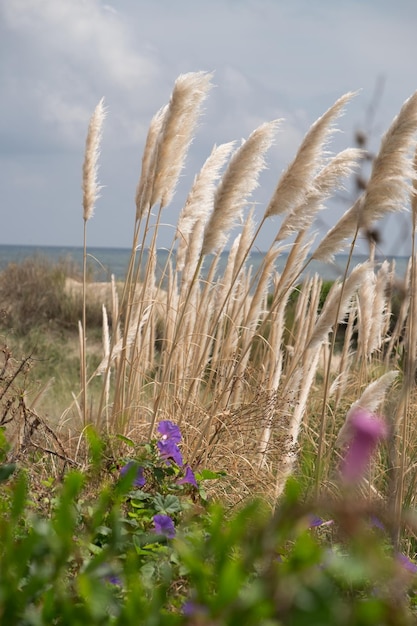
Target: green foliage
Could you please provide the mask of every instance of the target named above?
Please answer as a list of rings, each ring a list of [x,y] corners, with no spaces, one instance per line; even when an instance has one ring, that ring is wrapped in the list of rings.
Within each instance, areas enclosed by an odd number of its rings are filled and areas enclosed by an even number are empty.
[[[94,473],[69,472],[55,496],[50,516],[35,513],[29,500],[28,479],[23,469],[5,476],[1,484],[0,531],[0,623],[15,626],[69,625],[116,626],[190,624],[236,624],[272,626],[313,624],[323,626],[336,624],[352,626],[413,624],[412,604],[416,566],[407,560],[403,563],[396,558],[388,538],[370,524],[368,516],[347,493],[343,502],[309,503],[304,501],[302,486],[292,478],[288,483],[284,496],[274,512],[262,501],[252,501],[231,514],[219,503],[206,504],[200,496],[203,481],[215,479],[214,473],[203,470],[197,475],[197,486],[183,480],[187,467],[164,457],[158,444],[162,437],[140,447],[124,436],[119,438],[130,452],[130,457],[113,464],[91,496],[91,480],[97,481],[98,463],[105,455],[106,446],[92,430],[88,438]],[[163,525],[158,529],[155,519],[172,522],[175,537]],[[320,505],[328,518],[323,522],[314,515]]]

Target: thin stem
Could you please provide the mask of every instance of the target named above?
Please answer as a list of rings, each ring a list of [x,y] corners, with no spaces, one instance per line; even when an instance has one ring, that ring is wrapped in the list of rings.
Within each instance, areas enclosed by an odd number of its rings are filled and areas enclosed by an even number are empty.
[[[408,317],[406,350],[404,351],[405,357],[405,374],[401,400],[400,405],[402,409],[402,418],[400,442],[400,459],[398,487],[396,491],[395,506],[395,535],[394,540],[398,548],[400,542],[402,511],[405,487],[405,477],[407,470],[408,437],[409,421],[410,397],[411,391],[414,385],[414,380],[416,363],[415,354],[415,317],[417,313],[416,306],[417,270],[415,244],[415,224],[413,224],[413,229],[411,263],[410,296],[410,305]],[[413,213],[413,223],[415,220]]]
[[[341,290],[335,317],[335,323],[326,371],[323,395],[318,444],[315,472],[314,494],[316,499],[318,497],[320,488],[320,480],[322,472],[323,458],[325,443],[327,424],[327,404],[330,386],[330,379],[332,360],[335,347],[337,331],[337,326],[344,289],[350,264],[352,259],[353,253],[359,231],[359,224],[358,224],[351,244],[348,258],[341,286]]]
[[[82,406],[83,426],[87,426],[87,376],[86,353],[86,294],[87,272],[87,219],[84,219],[83,236],[83,273],[82,296],[82,315],[81,344],[81,379],[82,401]]]

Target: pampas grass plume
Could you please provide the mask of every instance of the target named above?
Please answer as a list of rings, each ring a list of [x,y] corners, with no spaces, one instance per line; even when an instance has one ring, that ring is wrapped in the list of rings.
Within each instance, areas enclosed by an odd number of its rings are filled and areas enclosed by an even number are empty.
[[[155,175],[150,203],[152,207],[157,201],[161,201],[161,207],[167,206],[170,202],[174,193],[185,159],[189,146],[192,140],[202,103],[206,97],[211,86],[211,74],[206,72],[196,72],[180,75],[176,81],[167,110],[164,116],[162,127],[158,139]]]
[[[157,154],[157,144],[168,108],[168,105],[164,105],[153,117],[149,127],[142,160],[142,166],[140,179],[137,187],[135,200],[136,206],[136,220],[140,219],[146,209],[150,207],[150,203],[156,164]]]
[[[335,323],[340,323],[344,318],[348,311],[350,301],[356,291],[365,279],[369,271],[372,267],[372,264],[368,262],[356,266],[344,283],[335,283],[329,293],[322,311],[317,321],[308,346],[309,349],[316,349],[325,341],[328,334]],[[338,311],[338,320],[335,319]]]
[[[263,124],[253,131],[247,140],[237,150],[232,157],[215,194],[213,211],[205,229],[202,254],[208,254],[221,248],[227,242],[227,232],[233,227],[236,220],[240,217],[245,204],[252,191],[258,186],[258,176],[265,166],[264,155],[271,145],[280,120],[276,120]]]
[[[308,229],[311,225],[318,211],[323,207],[322,203],[331,196],[335,189],[342,188],[341,180],[350,176],[358,164],[359,159],[363,156],[363,151],[355,148],[348,148],[334,156],[323,168],[316,177],[311,186],[311,190],[307,192],[302,202],[290,212],[284,220],[276,237],[276,241],[282,240],[296,232]]]
[[[314,178],[322,166],[322,158],[323,150],[333,130],[333,123],[342,113],[346,104],[355,94],[347,93],[336,101],[332,107],[312,125],[305,137],[294,159],[280,179],[265,213],[265,218],[291,211],[305,200],[306,194],[310,192]]]
[[[328,261],[333,260],[335,254],[341,250],[349,238],[353,237],[358,228],[367,228],[375,221],[380,219],[388,213],[403,210],[413,192],[411,181],[415,180],[416,175],[413,171],[409,154],[415,143],[417,128],[417,91],[404,104],[382,139],[380,150],[374,161],[370,178],[368,182],[366,192],[356,200],[352,207],[348,209],[334,227],[330,229],[317,248],[312,257],[317,260]]]
[[[102,128],[106,113],[104,106],[104,98],[102,98],[96,107],[90,121],[87,135],[85,155],[83,167],[83,180],[82,184],[83,194],[83,218],[86,223],[93,215],[95,203],[99,195],[101,187],[98,183],[98,160],[100,152],[100,146],[102,134]]]
[[[205,224],[213,207],[215,189],[215,185],[220,175],[220,171],[224,165],[234,147],[235,142],[229,142],[219,146],[215,146],[200,171],[195,178],[193,185],[182,210],[179,217],[176,234],[176,238],[179,239],[177,261],[177,268],[180,272],[184,267],[185,259],[185,249],[188,244],[190,235],[193,229],[195,222],[201,220]]]
[[[371,176],[366,190],[360,222],[362,228],[370,227],[372,222],[383,217],[388,213],[403,209],[408,203],[410,194],[413,190],[412,182],[416,175],[413,169],[409,152],[416,147],[417,121],[417,90],[404,104],[399,113],[382,139],[380,151],[374,161]]]

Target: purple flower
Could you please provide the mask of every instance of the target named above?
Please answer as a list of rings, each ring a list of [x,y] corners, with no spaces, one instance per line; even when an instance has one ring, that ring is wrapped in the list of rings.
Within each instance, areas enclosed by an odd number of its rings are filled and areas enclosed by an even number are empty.
[[[387,429],[384,421],[370,412],[364,409],[358,408],[352,414],[349,425],[352,435],[346,454],[342,462],[341,471],[342,477],[346,483],[355,483],[359,481],[364,474],[374,452],[380,440],[387,436]]]
[[[106,576],[106,580],[111,584],[118,586],[122,586],[122,583],[121,578],[114,574],[110,574]]]
[[[181,485],[186,484],[190,484],[197,488],[198,488],[198,486],[194,473],[191,468],[190,466],[186,466],[185,471],[185,475],[177,481],[177,484]]]
[[[129,472],[132,467],[137,467],[136,474],[133,481],[133,486],[137,487],[141,487],[145,485],[146,480],[143,474],[143,468],[137,465],[137,463],[133,461],[129,461],[128,463],[121,468],[120,473],[122,476]]]
[[[177,445],[173,442],[169,440],[162,440],[157,442],[157,446],[159,450],[161,458],[166,460],[171,459],[179,466],[183,466],[183,461],[181,453]]]
[[[404,569],[411,573],[416,574],[417,572],[417,564],[412,561],[405,555],[401,553],[397,553],[396,555],[396,559],[397,561],[402,567]]]
[[[379,518],[373,515],[370,517],[370,521],[371,525],[379,529],[380,530],[385,531],[385,529],[384,525]]]
[[[157,431],[162,435],[161,439],[157,444],[161,457],[169,463],[168,459],[172,459],[177,465],[182,466],[183,462],[182,456],[177,444],[181,441],[182,436],[179,427],[169,420],[164,420],[159,423]]]
[[[176,444],[180,442],[182,437],[179,427],[169,420],[164,420],[159,423],[157,431],[162,435],[162,440],[171,442]]]
[[[182,610],[183,615],[188,617],[192,617],[198,615],[206,615],[208,612],[207,608],[191,600],[187,600],[183,605]]]
[[[309,528],[313,528],[317,527],[326,526],[333,524],[333,520],[329,520],[325,521],[321,518],[315,515],[311,514],[309,517]]]
[[[164,535],[168,538],[174,538],[176,533],[173,520],[167,515],[158,514],[153,517],[155,528],[155,532],[158,534]]]

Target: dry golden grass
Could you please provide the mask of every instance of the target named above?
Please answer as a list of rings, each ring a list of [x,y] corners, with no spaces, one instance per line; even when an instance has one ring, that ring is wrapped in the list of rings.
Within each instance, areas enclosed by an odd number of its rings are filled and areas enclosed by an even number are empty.
[[[124,433],[141,442],[153,436],[158,421],[166,418],[178,423],[184,434],[184,453],[192,464],[226,470],[230,478],[223,488],[231,501],[260,492],[274,500],[280,496],[288,475],[300,468],[310,486],[330,483],[340,458],[335,443],[350,407],[362,397],[373,410],[384,412],[392,425],[390,442],[368,487],[390,501],[394,484],[411,500],[417,444],[414,422],[415,409],[416,325],[412,324],[417,263],[411,262],[396,327],[390,323],[394,269],[387,263],[378,266],[371,253],[368,262],[346,270],[321,303],[322,280],[317,276],[299,280],[311,257],[329,259],[347,243],[353,249],[360,228],[366,228],[389,211],[398,211],[410,204],[415,225],[416,202],[412,202],[417,124],[417,93],[407,101],[383,138],[367,189],[315,248],[312,230],[317,213],[355,169],[363,153],[352,148],[331,156],[327,149],[335,123],[353,94],[342,96],[310,129],[293,161],[280,179],[259,223],[255,221],[250,202],[277,128],[276,120],[259,126],[238,149],[231,143],[214,149],[196,178],[180,216],[162,279],[156,273],[157,236],[163,212],[172,199],[209,85],[211,76],[200,72],[179,77],[170,102],[153,117],[147,139],[137,191],[131,261],[122,289],[109,286],[101,296],[104,305],[103,361],[95,371],[82,370],[82,393],[62,415],[62,430],[80,431],[88,422],[104,433]],[[248,259],[262,227],[278,214],[282,219],[276,236],[256,274]],[[87,389],[98,376],[102,383],[101,400],[91,405]],[[223,275],[217,275],[219,254],[229,246],[229,260]],[[88,327],[81,325],[81,361],[85,363]],[[275,260],[288,251],[281,275],[275,270]],[[231,243],[230,231],[240,221],[241,231]],[[200,271],[205,262],[205,279]]]
[[[372,257],[366,264],[349,269],[334,285],[320,309],[321,280],[316,276],[300,285],[300,276],[310,257],[329,258],[349,239],[353,245],[360,227],[367,227],[387,211],[400,210],[411,196],[412,153],[417,131],[417,95],[411,96],[383,138],[367,189],[337,225],[325,236],[314,252],[311,228],[318,211],[354,170],[363,153],[350,148],[332,156],[326,150],[337,119],[353,94],[342,96],[310,129],[294,159],[279,181],[259,225],[254,220],[252,210],[242,222],[243,211],[250,200],[278,125],[276,121],[260,126],[231,155],[232,143],[215,148],[195,181],[180,217],[163,277],[168,287],[163,293],[155,275],[157,233],[162,211],[171,200],[211,77],[199,73],[178,78],[170,103],[155,116],[149,132],[137,194],[137,208],[131,264],[120,300],[111,304],[112,329],[106,335],[105,358],[97,372],[89,372],[91,381],[98,372],[103,378],[102,400],[86,418],[100,430],[121,431],[143,440],[152,436],[159,419],[171,419],[183,428],[188,459],[195,464],[226,466],[241,495],[262,489],[273,499],[280,495],[287,477],[297,467],[300,443],[305,440],[317,455],[316,488],[330,477],[338,458],[331,450],[348,409],[376,379],[403,382],[398,352],[403,350],[403,324],[392,330],[389,325],[391,268],[386,264],[377,267]],[[256,276],[247,260],[262,226],[274,215],[282,215],[282,225]],[[243,227],[230,248],[228,265],[222,276],[215,278],[220,252],[226,248],[231,230],[240,218]],[[396,420],[395,448],[407,447],[409,434]],[[175,130],[183,122],[185,110],[191,121],[177,151]],[[290,336],[288,332],[288,312],[294,291],[299,291]],[[343,347],[335,345],[336,328],[348,319]],[[285,251],[289,251],[281,276],[276,272],[274,262]],[[372,406],[382,411],[387,385]],[[139,268],[145,259],[137,249],[150,251],[138,282]],[[201,276],[202,262],[209,263],[204,281]],[[340,371],[332,363],[337,347]],[[151,208],[158,208],[150,228]]]

